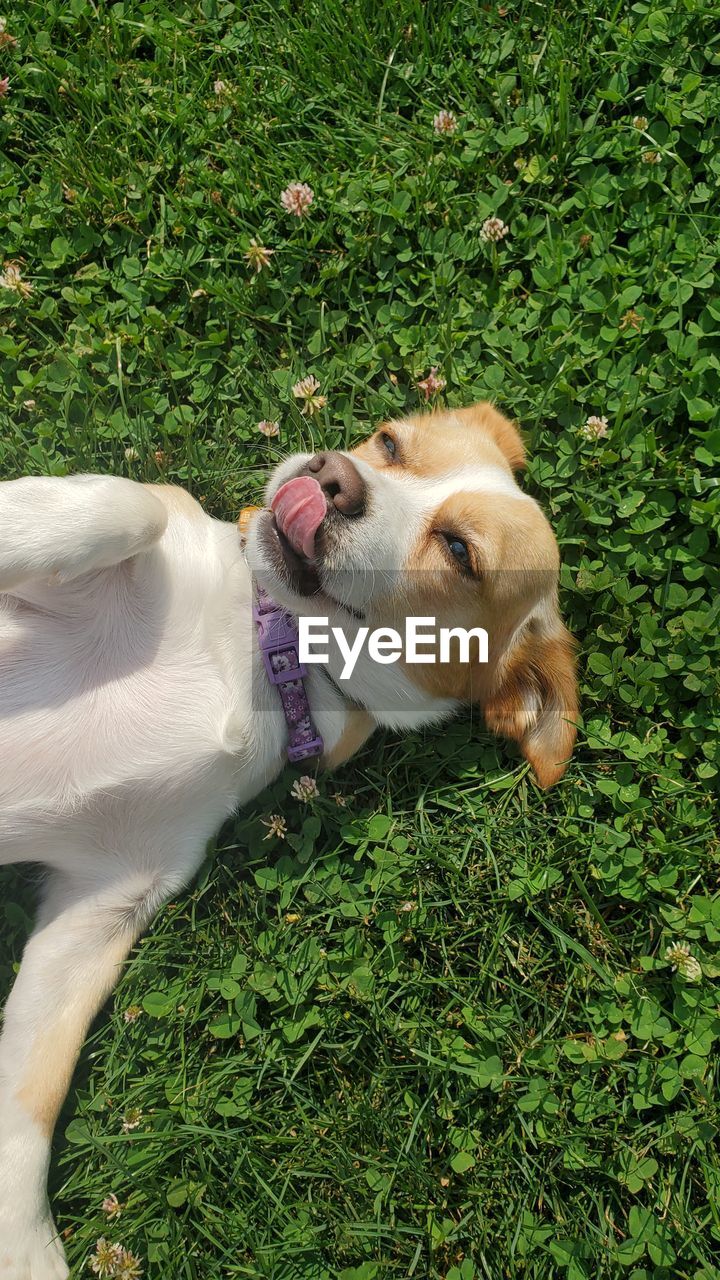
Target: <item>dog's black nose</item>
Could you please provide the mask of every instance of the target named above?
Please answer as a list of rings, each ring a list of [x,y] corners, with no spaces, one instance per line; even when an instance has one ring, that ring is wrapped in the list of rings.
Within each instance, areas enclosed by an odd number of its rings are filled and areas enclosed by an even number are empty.
[[[307,463],[306,471],[318,481],[328,500],[344,516],[358,516],[364,511],[366,496],[366,485],[355,464],[350,458],[340,452],[323,452],[314,455]]]

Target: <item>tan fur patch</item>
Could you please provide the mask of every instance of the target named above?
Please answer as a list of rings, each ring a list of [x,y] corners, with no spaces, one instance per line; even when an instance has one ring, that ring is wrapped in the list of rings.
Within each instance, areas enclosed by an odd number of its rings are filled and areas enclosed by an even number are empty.
[[[518,628],[545,596],[554,596],[559,558],[554,536],[543,514],[534,503],[513,501],[500,494],[458,493],[447,499],[434,515],[432,525],[413,552],[411,568],[424,570],[409,576],[411,585],[402,603],[405,614],[437,617],[439,627],[485,628],[489,639],[489,664],[460,664],[459,655],[448,663],[407,666],[408,678],[433,696],[458,698],[470,702],[481,700],[491,683],[495,670]],[[470,550],[475,575],[469,578],[450,566],[433,531],[439,528],[451,531],[465,540]]]
[[[175,510],[192,519],[205,519],[207,514],[201,505],[189,492],[178,486],[167,484],[148,484],[144,487],[149,488],[163,503],[168,510]]]
[[[34,1043],[24,1075],[22,1084],[16,1095],[17,1099],[45,1135],[51,1136],[63,1101],[69,1087],[78,1053],[87,1028],[83,1026],[82,1033],[72,1026],[56,1025],[51,1029],[41,1034]]]
[[[335,769],[344,763],[356,753],[376,728],[376,723],[368,713],[360,709],[353,709],[348,714],[343,733],[331,751],[323,755],[322,760],[323,767],[329,769]]]
[[[468,464],[499,466],[509,473],[525,465],[524,447],[517,428],[486,401],[467,408],[424,414],[384,424],[376,435],[351,452],[379,469],[389,464],[378,435],[385,431],[398,439],[400,464],[411,474],[430,477]]]
[[[519,470],[525,467],[526,463],[525,449],[517,426],[506,418],[487,402],[480,403],[453,412],[463,424],[468,424],[477,432],[488,435],[503,454],[512,470]]]
[[[407,615],[436,617],[438,627],[484,628],[488,635],[489,663],[461,663],[457,646],[449,662],[404,666],[409,679],[432,696],[480,704],[490,729],[517,740],[544,787],[561,777],[574,742],[577,705],[573,644],[558,615],[556,589],[559,555],[553,532],[538,505],[489,488],[485,491],[459,492],[448,497],[429,519],[409,557],[402,597],[390,602],[381,622],[402,632]],[[386,424],[354,453],[379,470],[397,466],[420,478],[433,478],[474,466],[502,468],[508,475],[525,465],[525,451],[517,427],[486,402],[463,409],[437,412]],[[449,563],[440,534],[459,536],[468,545],[473,573],[469,578]],[[397,452],[393,462],[382,442],[383,431],[393,437]]]
[[[103,952],[97,959],[97,967],[90,982],[73,990],[70,1001],[59,1017],[33,1040],[16,1095],[17,1100],[45,1134],[51,1136],[61,1106],[69,1086],[80,1049],[93,1019],[117,981],[120,967],[132,944],[132,937],[125,937],[106,944]]]
[[[553,635],[542,635],[530,630],[512,650],[507,663],[501,670],[483,709],[487,726],[495,732],[518,741],[521,750],[532,765],[540,786],[549,788],[563,775],[575,741],[578,712],[575,666],[575,643],[559,620]]]

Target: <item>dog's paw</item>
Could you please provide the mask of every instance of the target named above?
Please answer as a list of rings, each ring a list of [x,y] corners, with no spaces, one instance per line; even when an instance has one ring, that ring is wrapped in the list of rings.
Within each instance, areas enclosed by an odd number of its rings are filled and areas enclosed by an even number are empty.
[[[48,1217],[32,1224],[5,1221],[0,1212],[0,1280],[67,1280],[69,1270],[65,1260],[64,1251],[52,1219]]]

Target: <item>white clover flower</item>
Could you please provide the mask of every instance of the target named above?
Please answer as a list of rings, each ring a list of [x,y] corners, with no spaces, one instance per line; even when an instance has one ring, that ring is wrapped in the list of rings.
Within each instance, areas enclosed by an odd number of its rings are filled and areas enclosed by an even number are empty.
[[[487,242],[498,242],[505,238],[509,232],[509,226],[503,222],[500,218],[492,217],[485,220],[482,225],[480,232],[480,238]]]
[[[456,132],[458,125],[457,118],[452,110],[442,109],[433,117],[433,127],[435,132],[440,135],[451,135]]]
[[[102,1236],[96,1242],[95,1250],[89,1261],[90,1269],[102,1280],[107,1277],[113,1277],[117,1275],[117,1269],[122,1259],[123,1250],[119,1244],[112,1243]]]
[[[624,313],[619,322],[619,328],[622,332],[627,329],[631,329],[637,331],[641,329],[643,321],[643,317],[632,307]]]
[[[108,1218],[113,1218],[119,1216],[123,1207],[116,1194],[112,1193],[105,1197],[102,1203],[102,1209]]]
[[[250,241],[249,248],[245,251],[243,256],[247,262],[249,267],[257,273],[270,264],[270,260],[275,251],[258,243],[253,237]]]
[[[139,1128],[144,1113],[138,1108],[132,1108],[124,1114],[122,1125],[122,1132],[126,1134]]]
[[[297,398],[306,398],[314,394],[320,385],[317,379],[312,375],[307,375],[294,384],[292,388],[292,394]]]
[[[587,418],[585,423],[580,429],[581,434],[586,440],[596,441],[607,436],[609,428],[608,419],[603,416],[592,415]]]
[[[287,824],[285,819],[281,815],[273,814],[266,819],[261,819],[262,824],[267,827],[268,831],[264,839],[269,839],[274,836],[281,839],[285,839],[287,832]]]
[[[446,385],[446,381],[444,377],[437,373],[437,366],[433,366],[427,376],[423,379],[417,382],[417,387],[423,394],[427,402],[431,397],[445,389]]]
[[[682,943],[676,943],[667,947],[665,954],[665,959],[687,982],[698,982],[702,976],[702,968],[700,962],[691,954],[689,945]]]
[[[290,794],[296,799],[303,802],[307,802],[319,796],[319,790],[316,782],[310,775],[304,775],[293,782]]]
[[[284,208],[294,216],[301,218],[305,216],[314,199],[314,190],[306,183],[296,182],[290,183],[286,189],[281,193],[280,199]]]
[[[25,298],[29,297],[33,291],[33,286],[23,279],[21,273],[18,263],[11,261],[7,261],[4,265],[2,272],[0,272],[0,287],[17,293],[20,297]],[[4,83],[0,80],[0,86]]]
[[[113,1275],[115,1280],[139,1280],[142,1274],[142,1268],[139,1260],[129,1249],[121,1248],[119,1258]]]
[[[320,385],[317,379],[312,375],[307,375],[292,386],[292,395],[304,401],[301,412],[306,415],[318,413],[326,404],[328,399],[324,396],[316,394]]]

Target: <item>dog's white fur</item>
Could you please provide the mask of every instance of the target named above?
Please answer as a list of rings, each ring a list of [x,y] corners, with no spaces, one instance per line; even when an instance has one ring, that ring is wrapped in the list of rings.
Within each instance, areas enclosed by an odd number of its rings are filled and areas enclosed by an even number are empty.
[[[82,476],[64,479],[28,478],[0,484],[0,762],[0,862],[39,861],[50,869],[37,922],[7,1005],[0,1045],[0,1280],[50,1280],[68,1275],[45,1193],[52,1127],[88,1025],[112,988],[128,950],[161,904],[189,880],[202,859],[207,842],[225,818],[275,777],[285,763],[286,727],[276,690],[266,680],[251,630],[251,578],[236,526],[213,520],[184,492],[115,478]],[[348,705],[318,670],[310,670],[308,688],[314,717],[330,753],[344,731]],[[408,689],[408,708],[390,719],[416,724],[451,709]],[[359,666],[358,679],[376,691],[378,673]]]
[[[52,1130],[88,1025],[112,988],[132,944],[162,903],[187,883],[203,857],[206,843],[225,818],[277,775],[285,763],[286,727],[277,692],[267,682],[253,633],[251,575],[236,526],[210,518],[183,490],[94,475],[69,478],[25,478],[0,485],[0,862],[40,862],[48,869],[36,926],[5,1010],[0,1046],[0,1280],[56,1280],[69,1274],[47,1202],[46,1183]],[[361,462],[374,484],[375,525],[369,521],[357,563],[397,563],[397,549],[456,486],[521,498],[509,468],[435,476],[436,492],[416,479],[377,473]],[[360,660],[349,693],[359,703],[372,697],[372,721],[408,727],[444,718],[458,703],[420,690],[397,668],[380,667]],[[321,671],[311,667],[307,684],[313,714],[330,756],[348,727],[349,704]],[[348,626],[348,614],[326,601],[315,609]],[[296,461],[280,468],[270,486],[274,492]]]

